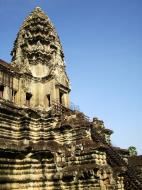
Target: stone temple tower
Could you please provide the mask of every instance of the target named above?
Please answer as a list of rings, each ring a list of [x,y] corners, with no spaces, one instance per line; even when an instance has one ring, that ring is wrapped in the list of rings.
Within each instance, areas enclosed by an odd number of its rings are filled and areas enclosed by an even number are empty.
[[[66,107],[69,107],[69,91],[70,93],[69,80],[65,70],[64,55],[60,40],[53,25],[50,20],[39,7],[36,7],[32,13],[26,18],[19,32],[15,41],[13,49],[11,53],[12,55],[12,66],[23,76],[20,82],[21,90],[17,92],[18,100],[18,104],[22,105],[26,105],[30,104],[30,107],[35,108],[45,109],[45,110],[49,109],[53,102],[57,102],[61,104]]]
[[[119,148],[112,145],[110,136],[113,132],[109,129],[105,129],[104,122],[95,117],[92,121],[83,113],[75,109],[69,108],[69,94],[70,90],[69,81],[65,69],[63,50],[58,36],[53,25],[48,18],[38,6],[25,20],[17,36],[12,52],[12,63],[9,64],[0,59],[0,190],[142,190],[142,157],[135,156],[131,158],[128,150]]]

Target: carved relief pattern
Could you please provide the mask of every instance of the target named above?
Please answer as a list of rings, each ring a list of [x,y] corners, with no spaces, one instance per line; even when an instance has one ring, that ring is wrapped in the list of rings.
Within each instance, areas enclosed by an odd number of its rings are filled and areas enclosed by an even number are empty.
[[[17,36],[12,52],[11,51],[12,56],[12,60],[13,66],[25,72],[30,72],[30,64],[35,65],[41,63],[41,64],[52,65],[56,63],[57,61],[60,62],[60,65],[64,65],[64,55],[60,41],[55,29],[53,25],[49,19],[40,8],[36,8],[31,14],[24,22]]]

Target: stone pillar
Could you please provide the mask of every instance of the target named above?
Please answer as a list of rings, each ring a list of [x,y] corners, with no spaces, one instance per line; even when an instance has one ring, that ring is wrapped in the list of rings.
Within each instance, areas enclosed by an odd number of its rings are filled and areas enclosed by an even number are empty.
[[[10,102],[11,98],[11,91],[9,87],[7,86],[5,86],[4,89],[3,97],[5,100],[9,100]]]

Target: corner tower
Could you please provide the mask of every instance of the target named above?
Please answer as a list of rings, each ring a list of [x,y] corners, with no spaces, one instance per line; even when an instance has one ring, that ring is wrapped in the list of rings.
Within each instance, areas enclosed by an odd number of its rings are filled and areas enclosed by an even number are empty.
[[[11,53],[12,57],[12,65],[17,71],[19,73],[23,76],[21,81],[22,89],[19,93],[20,99],[19,97],[19,101],[20,105],[30,105],[30,107],[40,107],[45,109],[51,106],[53,101],[55,101],[61,104],[66,107],[69,107],[69,90],[70,92],[69,81],[65,70],[64,55],[63,50],[57,33],[53,25],[50,20],[41,9],[40,7],[36,7],[31,14],[27,17],[22,25],[15,41],[13,49]],[[25,103],[30,100],[30,103]]]

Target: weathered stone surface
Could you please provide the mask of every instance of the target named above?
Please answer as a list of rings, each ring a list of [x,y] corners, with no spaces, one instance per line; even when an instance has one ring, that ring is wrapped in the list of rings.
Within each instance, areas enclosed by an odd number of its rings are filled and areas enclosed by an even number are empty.
[[[5,190],[71,190],[122,190],[126,189],[133,190],[138,190],[142,189],[142,179],[135,171],[129,156],[129,151],[112,146],[110,138],[112,131],[105,128],[103,121],[96,118],[91,121],[82,113],[76,110],[69,109],[69,91],[70,93],[69,81],[65,69],[63,52],[59,38],[53,25],[47,16],[42,11],[38,6],[24,22],[17,36],[12,53],[12,64],[8,64],[0,59],[0,189]]]

